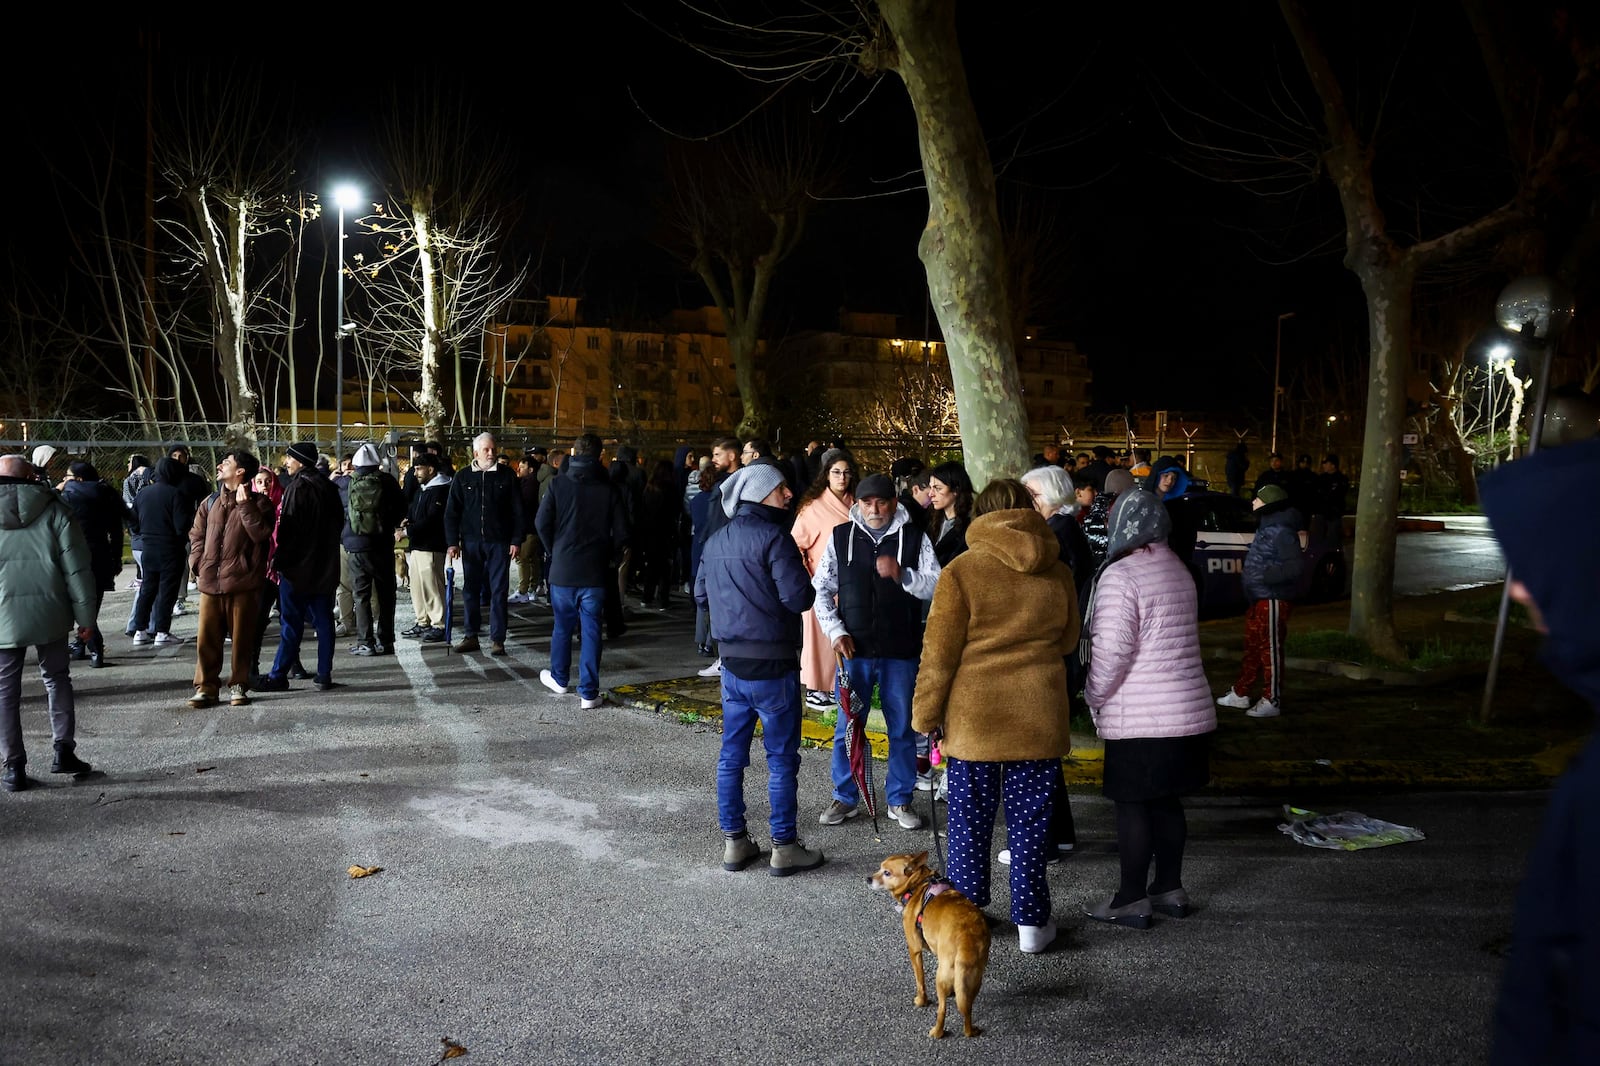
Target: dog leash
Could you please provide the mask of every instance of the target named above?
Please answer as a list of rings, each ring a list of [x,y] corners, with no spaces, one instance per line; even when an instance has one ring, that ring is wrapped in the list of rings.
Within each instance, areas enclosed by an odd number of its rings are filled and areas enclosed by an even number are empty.
[[[938,863],[938,868],[942,870],[946,866],[937,821],[937,801],[938,783],[934,781],[934,787],[929,791],[930,801],[930,811],[929,824],[933,836],[935,853]],[[929,762],[931,767],[940,767],[944,761],[940,745],[942,731],[936,729],[930,732]]]

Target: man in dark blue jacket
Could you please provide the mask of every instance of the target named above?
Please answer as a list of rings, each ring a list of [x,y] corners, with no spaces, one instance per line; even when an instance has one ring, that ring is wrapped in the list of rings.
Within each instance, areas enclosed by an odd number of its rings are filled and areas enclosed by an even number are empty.
[[[748,835],[742,785],[756,721],[760,721],[767,756],[772,848],[770,872],[777,877],[822,865],[822,852],[804,848],[796,829],[801,705],[799,669],[802,612],[811,607],[816,597],[796,544],[788,533],[786,506],[793,496],[780,467],[760,464],[746,469],[729,487],[738,499],[734,516],[705,543],[693,593],[697,604],[710,610],[713,633],[722,654],[723,739],[717,770],[719,821],[725,836],[724,870],[741,870],[760,855],[759,847]]]
[[[1492,1065],[1600,1062],[1600,908],[1595,907],[1595,886],[1600,883],[1600,738],[1592,738],[1558,782],[1517,898],[1512,940],[1495,1015]],[[1600,469],[1600,439],[1540,451],[1482,478],[1482,504],[1503,550],[1512,576],[1510,594],[1527,608],[1536,626],[1547,635],[1541,658],[1558,679],[1600,712],[1600,624],[1594,602],[1600,585],[1600,556],[1593,548],[1600,508],[1593,493],[1581,491]]]
[[[624,502],[613,490],[608,474],[599,461],[602,445],[597,435],[586,433],[577,438],[562,475],[548,481],[535,521],[539,541],[548,548],[550,562],[547,578],[554,621],[551,642],[551,667],[540,672],[541,683],[559,695],[569,692],[572,635],[576,627],[582,631],[578,691],[584,710],[601,706],[598,675],[602,643],[601,624],[606,588],[611,580],[610,562],[621,555],[628,539]]]
[[[1256,719],[1280,715],[1284,648],[1292,597],[1303,576],[1305,561],[1297,531],[1305,525],[1299,512],[1293,507],[1286,488],[1270,483],[1258,489],[1253,504],[1258,517],[1258,528],[1243,564],[1243,590],[1249,605],[1246,616],[1246,641],[1240,671],[1233,686],[1216,700],[1220,706],[1241,709]],[[1263,696],[1252,705],[1249,694],[1258,676],[1263,682]]]
[[[473,439],[474,462],[452,479],[445,514],[448,559],[464,558],[465,634],[455,650],[463,653],[477,650],[483,586],[487,585],[490,619],[491,655],[505,655],[510,562],[517,558],[524,535],[524,517],[516,474],[510,467],[499,464],[494,435],[484,432]]]

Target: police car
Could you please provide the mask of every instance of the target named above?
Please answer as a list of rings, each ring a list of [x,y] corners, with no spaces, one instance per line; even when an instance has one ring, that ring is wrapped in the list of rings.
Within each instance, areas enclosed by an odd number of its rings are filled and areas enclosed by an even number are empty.
[[[1243,562],[1256,532],[1256,516],[1248,499],[1209,491],[1194,491],[1166,502],[1173,525],[1171,547],[1188,564],[1195,578],[1203,618],[1242,613],[1247,605],[1242,586]],[[1308,565],[1295,601],[1314,602],[1341,598],[1348,594],[1346,565],[1338,543],[1307,545]]]

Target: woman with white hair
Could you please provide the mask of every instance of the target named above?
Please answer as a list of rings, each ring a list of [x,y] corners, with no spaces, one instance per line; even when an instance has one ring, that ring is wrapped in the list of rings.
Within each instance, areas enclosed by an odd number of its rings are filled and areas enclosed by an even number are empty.
[[[1056,537],[1060,548],[1060,559],[1072,572],[1075,586],[1081,593],[1088,585],[1095,567],[1092,551],[1075,514],[1075,493],[1071,477],[1058,466],[1046,465],[1027,471],[1020,479],[1028,491],[1035,507]]]

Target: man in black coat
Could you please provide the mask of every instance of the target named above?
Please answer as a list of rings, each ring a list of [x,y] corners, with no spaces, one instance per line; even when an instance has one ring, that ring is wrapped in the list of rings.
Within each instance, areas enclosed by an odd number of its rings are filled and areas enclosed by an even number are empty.
[[[145,576],[127,629],[135,644],[175,645],[183,642],[170,633],[170,626],[185,574],[188,533],[197,504],[183,486],[187,471],[179,460],[169,457],[158,461],[155,481],[140,492],[134,501],[134,526],[143,539]]]
[[[479,650],[482,591],[487,588],[490,622],[491,655],[505,655],[510,563],[518,558],[525,527],[519,485],[514,470],[499,463],[494,435],[481,432],[473,441],[474,462],[452,479],[445,514],[448,559],[463,558],[464,578],[464,635],[455,650],[462,653]]]
[[[331,677],[334,653],[333,597],[340,578],[340,540],[344,525],[344,511],[338,491],[318,464],[315,442],[298,442],[289,448],[283,461],[291,477],[279,509],[276,547],[271,566],[279,577],[280,645],[269,674],[251,686],[259,691],[284,691],[288,689],[287,670],[297,662],[307,621],[315,628],[318,640],[318,664],[314,680],[318,689],[326,691],[335,687]]]
[[[363,444],[355,455],[351,477],[339,488],[345,517],[341,539],[351,579],[356,642],[349,650],[356,656],[386,655],[393,651],[395,635],[396,584],[393,574],[394,533],[407,516],[406,497],[397,479],[380,468],[381,458],[373,444]]]
[[[551,642],[551,667],[540,672],[541,683],[560,695],[569,691],[572,634],[575,628],[582,628],[578,689],[584,710],[601,706],[598,678],[602,639],[601,625],[611,560],[621,554],[628,538],[624,501],[613,488],[607,471],[600,466],[601,441],[595,434],[585,433],[576,440],[562,476],[549,482],[535,521],[540,541],[548,547],[550,558],[548,581],[554,619]]]
[[[87,462],[73,462],[60,490],[82,528],[89,546],[96,588],[95,615],[97,619],[105,593],[114,590],[116,578],[121,569],[124,525],[129,513],[117,491],[101,480],[95,468]],[[69,641],[69,654],[76,660],[88,659],[93,667],[104,667],[104,640],[96,620],[87,642]]]

